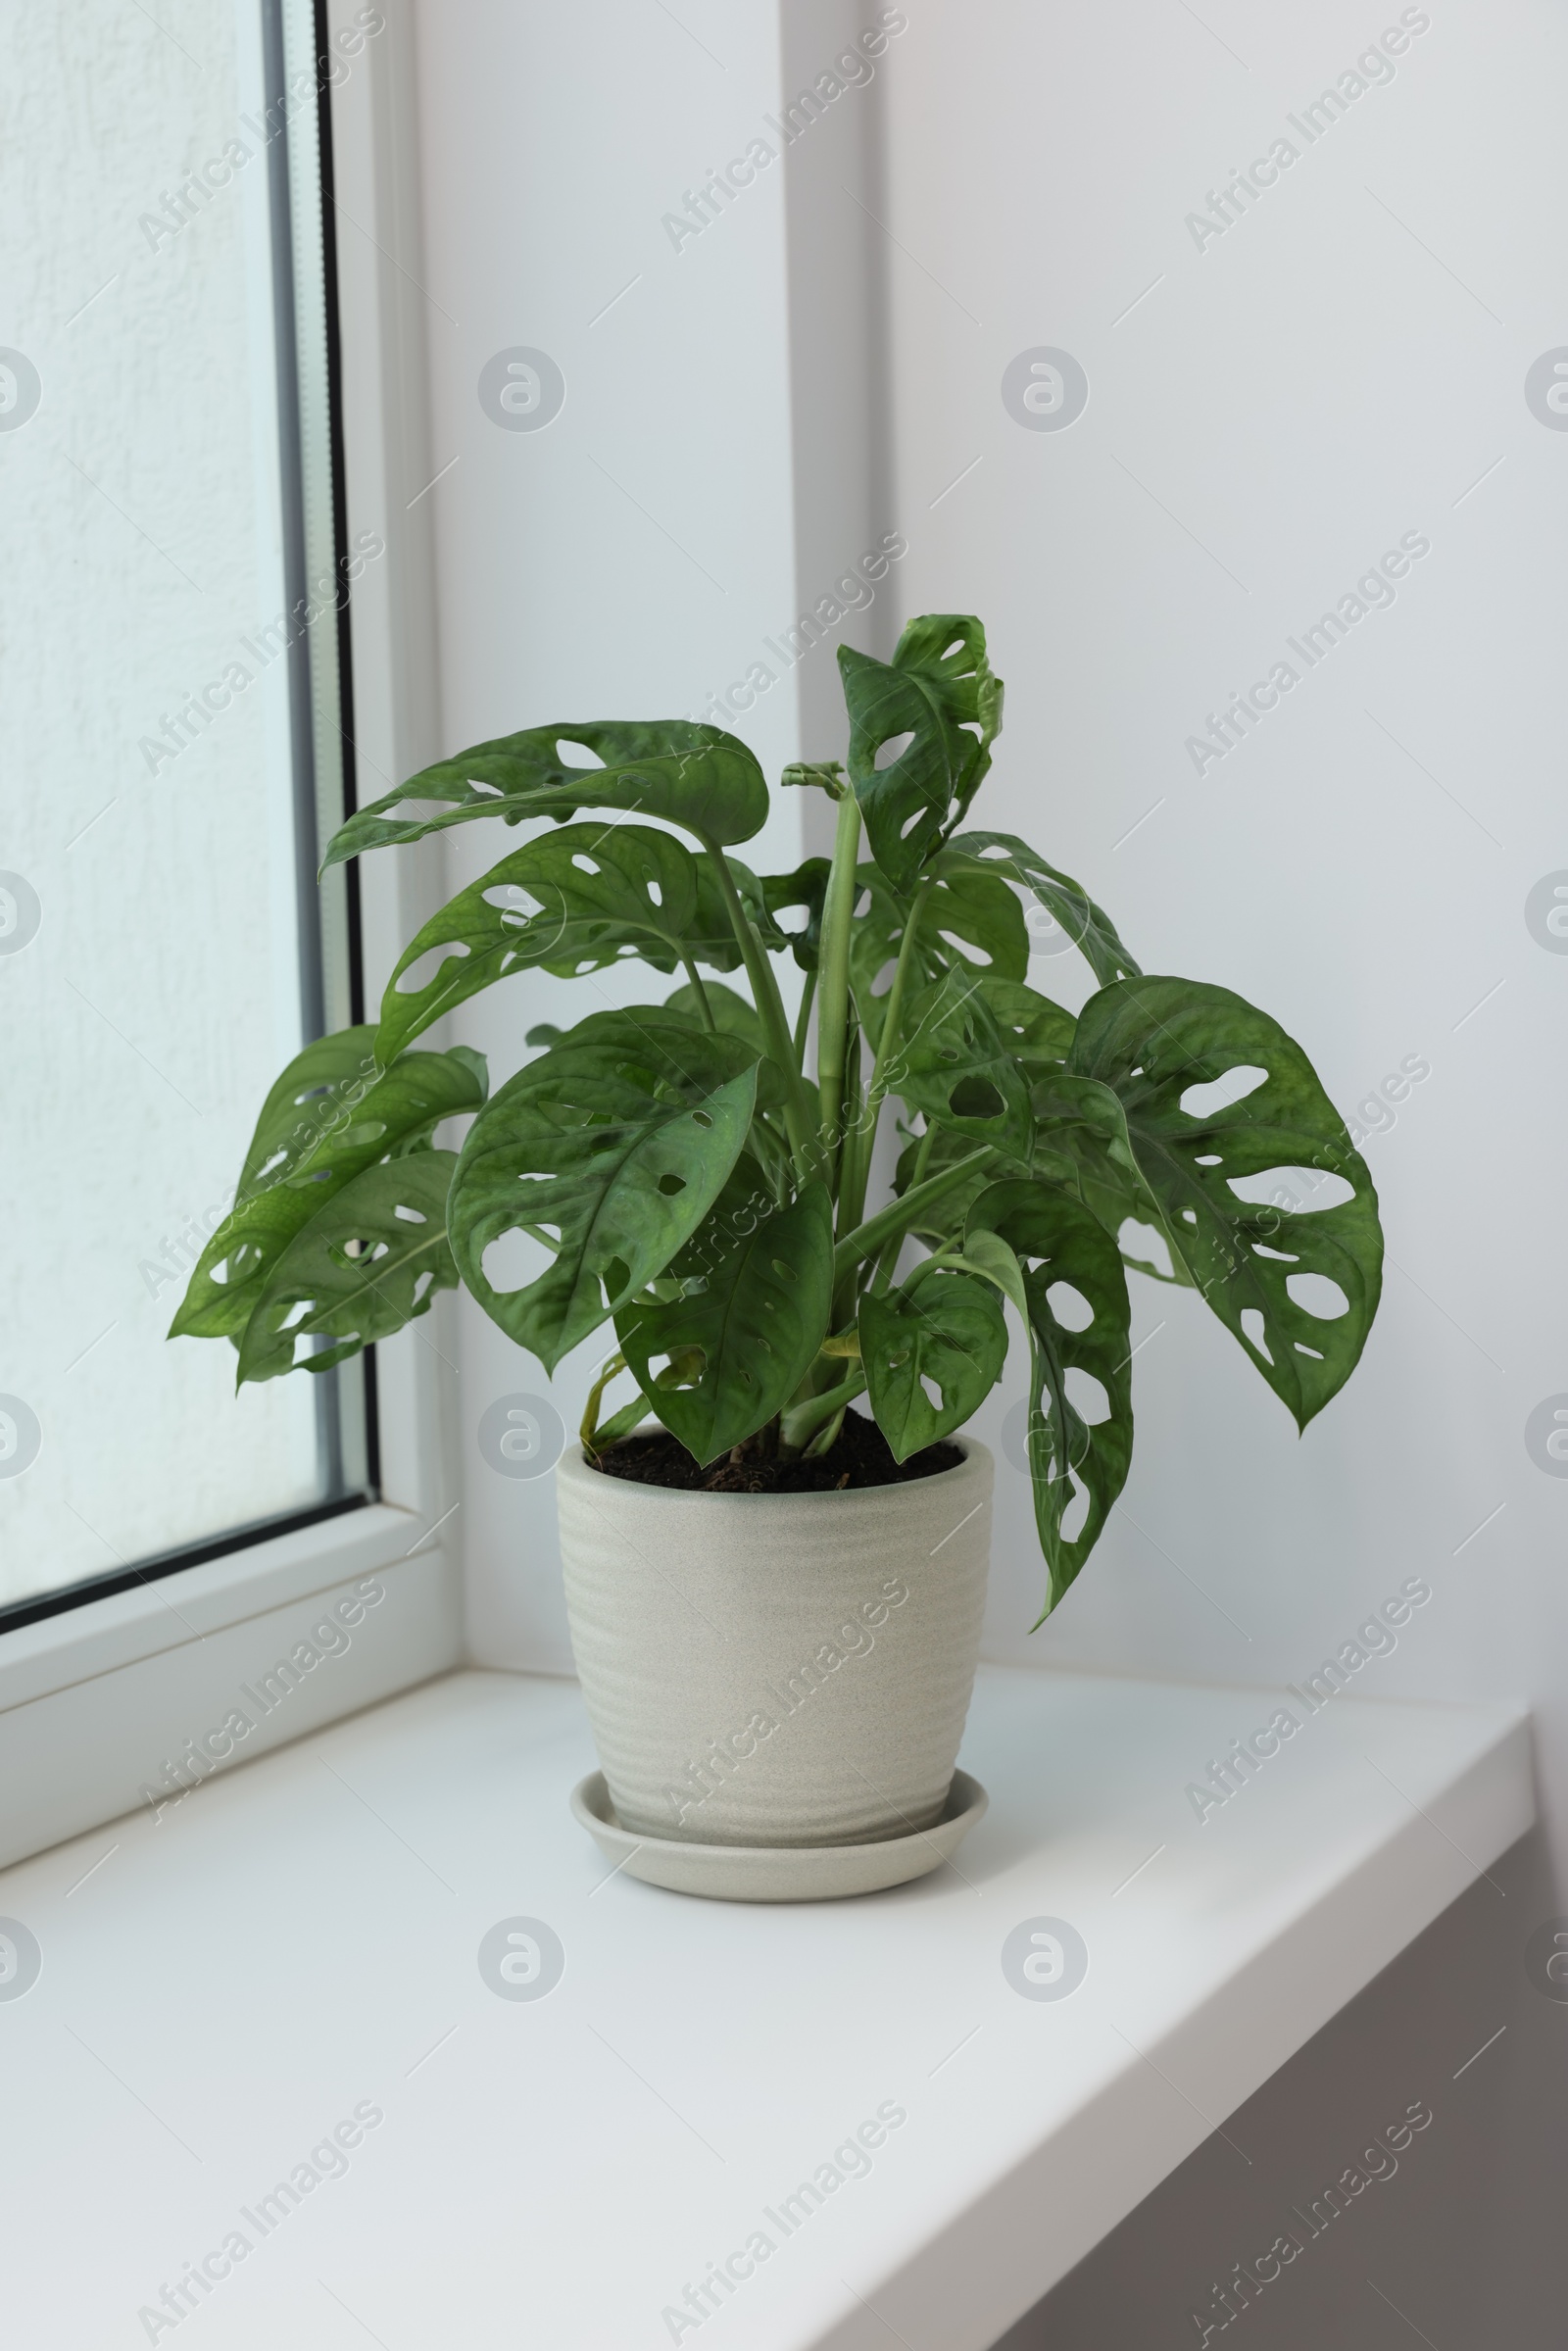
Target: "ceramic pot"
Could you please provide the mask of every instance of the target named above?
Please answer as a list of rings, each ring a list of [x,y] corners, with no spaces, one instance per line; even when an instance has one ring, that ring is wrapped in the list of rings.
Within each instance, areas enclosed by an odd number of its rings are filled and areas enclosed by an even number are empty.
[[[969,1702],[977,1659],[989,1555],[993,1463],[986,1447],[965,1437],[959,1465],[926,1479],[842,1493],[773,1495],[684,1493],[607,1476],[570,1446],[557,1468],[561,1541],[571,1637],[593,1735],[618,1823],[640,1836],[710,1844],[794,1847],[865,1843],[930,1828],[943,1815]]]

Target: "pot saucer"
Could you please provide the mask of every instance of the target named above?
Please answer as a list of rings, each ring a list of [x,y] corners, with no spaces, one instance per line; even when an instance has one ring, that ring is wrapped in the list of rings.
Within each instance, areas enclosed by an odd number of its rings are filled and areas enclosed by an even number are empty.
[[[617,1822],[602,1771],[590,1774],[571,1791],[571,1811],[609,1861],[639,1880],[674,1891],[710,1898],[756,1902],[827,1900],[881,1890],[928,1874],[950,1859],[967,1831],[984,1815],[990,1799],[980,1783],[961,1770],[956,1771],[943,1815],[931,1829],[877,1841],[836,1846],[797,1847],[707,1844],[635,1835]]]

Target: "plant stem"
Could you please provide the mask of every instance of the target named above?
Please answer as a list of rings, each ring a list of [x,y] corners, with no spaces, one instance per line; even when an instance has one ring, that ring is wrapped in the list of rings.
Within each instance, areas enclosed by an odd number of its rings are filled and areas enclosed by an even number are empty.
[[[794,1056],[796,1067],[804,1072],[806,1045],[818,974],[813,969],[806,971],[801,1004],[793,1038]]]
[[[890,1286],[905,1236],[901,1231],[893,1235],[884,1245],[868,1286],[872,1296],[881,1297]],[[907,1189],[912,1189],[925,1178],[937,1132],[935,1126],[928,1124],[918,1144]]]
[[[781,1442],[789,1451],[799,1451],[819,1428],[843,1410],[846,1404],[864,1390],[866,1384],[863,1372],[858,1365],[855,1372],[837,1387],[786,1412],[781,1423]]]
[[[600,1408],[606,1389],[625,1366],[624,1356],[616,1351],[607,1359],[589,1392],[579,1430],[580,1441],[586,1453],[593,1453],[599,1449],[596,1444]]]
[[[893,981],[885,1005],[881,1032],[862,1118],[858,1122],[852,1151],[848,1151],[840,1191],[840,1229],[850,1226],[861,1218],[882,1101],[886,1096],[888,1075],[899,1042],[903,1004],[921,916],[937,877],[928,873],[917,887],[905,927]]]
[[[684,955],[680,958],[686,970],[706,1027],[710,1032],[716,1033],[717,1026],[707,992],[694,960]]]
[[[779,1065],[786,1087],[784,1110],[797,1181],[804,1181],[818,1170],[809,1098],[794,1056],[792,1039],[779,992],[766,955],[748,914],[720,845],[704,835],[699,836],[713,864],[738,946],[742,953],[770,1057]]]
[[[830,1170],[839,1152],[847,1049],[850,953],[861,821],[858,803],[848,787],[838,803],[835,844],[824,901],[819,952],[818,1064],[819,1128]]]
[[[902,1236],[927,1206],[959,1184],[995,1154],[990,1146],[983,1146],[908,1190],[844,1237],[834,1250],[835,1283],[894,1236]]]

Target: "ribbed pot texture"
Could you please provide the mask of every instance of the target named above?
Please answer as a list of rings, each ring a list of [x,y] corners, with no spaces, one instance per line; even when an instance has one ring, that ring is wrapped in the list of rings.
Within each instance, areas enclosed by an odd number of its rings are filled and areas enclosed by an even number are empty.
[[[801,1846],[864,1842],[927,1829],[941,1817],[955,1767],[977,1662],[989,1553],[993,1463],[987,1448],[965,1437],[963,1462],[944,1474],[882,1488],[786,1496],[683,1493],[605,1476],[570,1446],[557,1468],[561,1539],[571,1638],[596,1746],[618,1821],[636,1834],[704,1843]]]

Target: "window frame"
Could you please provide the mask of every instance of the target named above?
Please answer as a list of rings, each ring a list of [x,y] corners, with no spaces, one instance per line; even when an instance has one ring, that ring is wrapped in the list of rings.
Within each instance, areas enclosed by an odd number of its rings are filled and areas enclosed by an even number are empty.
[[[450,1299],[439,1298],[430,1314],[379,1354],[373,1377],[381,1468],[378,1496],[339,1496],[251,1535],[241,1528],[197,1545],[198,1559],[150,1562],[96,1589],[40,1596],[30,1620],[0,1634],[0,1784],[9,1791],[0,1833],[0,1867],[140,1805],[153,1767],[222,1717],[250,1650],[258,1671],[336,1590],[374,1577],[388,1599],[353,1649],[233,1753],[238,1762],[459,1663],[463,1652],[459,1552],[454,1542],[456,1431]],[[381,28],[365,38],[354,0],[327,0],[315,16],[349,70],[323,91],[320,121],[330,330],[337,329],[340,531],[377,530],[386,554],[355,583],[342,677],[344,727],[351,753],[368,775],[406,776],[438,754],[432,558],[424,489],[431,479],[421,307],[413,29],[403,12],[384,11]],[[441,900],[441,862],[436,856],[365,860],[348,903],[369,1001],[410,935]]]

